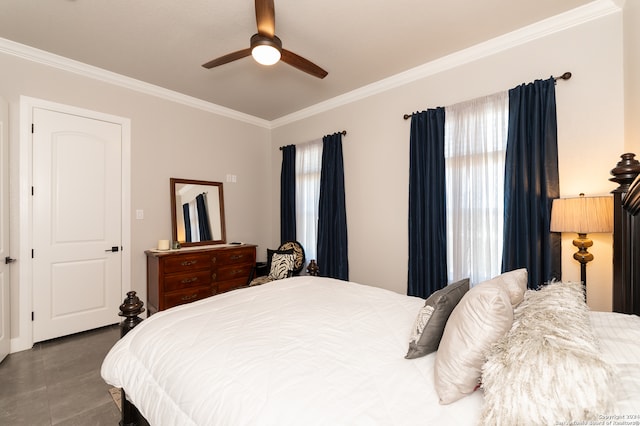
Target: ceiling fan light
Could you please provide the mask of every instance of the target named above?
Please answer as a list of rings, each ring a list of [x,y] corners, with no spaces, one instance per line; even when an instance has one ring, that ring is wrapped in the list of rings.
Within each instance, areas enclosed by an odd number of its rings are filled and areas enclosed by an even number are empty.
[[[251,52],[254,59],[259,63],[263,65],[272,65],[276,63],[280,60],[281,56],[280,51],[276,47],[266,44],[261,44],[254,47]]]

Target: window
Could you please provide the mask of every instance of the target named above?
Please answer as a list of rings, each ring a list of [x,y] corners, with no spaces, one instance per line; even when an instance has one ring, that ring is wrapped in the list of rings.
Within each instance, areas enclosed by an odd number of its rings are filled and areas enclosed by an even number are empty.
[[[508,126],[508,91],[458,104],[445,108],[445,159],[447,226],[447,254],[448,278],[451,283],[469,276],[472,284],[476,284],[500,274],[502,257],[504,196],[504,176]]]
[[[297,238],[304,248],[307,259],[316,259],[318,214],[318,206],[320,190],[321,165],[322,161],[322,152],[323,144],[321,138],[312,142],[296,145],[296,220]]]

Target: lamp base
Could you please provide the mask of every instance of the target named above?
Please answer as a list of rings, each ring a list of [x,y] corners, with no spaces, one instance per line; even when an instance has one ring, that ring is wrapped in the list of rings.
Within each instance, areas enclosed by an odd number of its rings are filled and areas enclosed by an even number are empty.
[[[574,253],[573,258],[580,263],[581,273],[581,279],[586,301],[586,264],[594,259],[593,255],[586,250],[593,245],[593,241],[587,237],[586,233],[579,233],[577,238],[573,240],[573,245],[578,248],[578,252]]]
[[[582,264],[585,264],[594,259],[593,255],[586,250],[593,245],[593,241],[591,239],[587,238],[586,234],[578,234],[578,238],[573,240],[573,245],[579,249],[578,252],[574,253],[573,258]]]

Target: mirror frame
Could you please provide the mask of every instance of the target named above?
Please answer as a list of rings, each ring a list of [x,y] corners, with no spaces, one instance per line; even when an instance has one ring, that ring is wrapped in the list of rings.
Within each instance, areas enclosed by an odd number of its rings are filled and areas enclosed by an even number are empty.
[[[221,239],[217,240],[211,240],[195,242],[180,242],[181,246],[186,247],[192,246],[207,245],[226,244],[226,231],[225,222],[224,203],[223,186],[222,182],[205,181],[188,179],[170,178],[171,210],[172,236],[172,241],[177,241],[177,231],[178,227],[177,220],[177,208],[176,185],[183,184],[200,185],[205,186],[216,187],[218,188],[220,215]]]

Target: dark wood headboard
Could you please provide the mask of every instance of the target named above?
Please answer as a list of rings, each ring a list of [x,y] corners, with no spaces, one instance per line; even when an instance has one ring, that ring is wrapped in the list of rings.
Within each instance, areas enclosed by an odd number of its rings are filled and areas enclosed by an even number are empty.
[[[640,162],[635,159],[635,154],[627,153],[620,156],[621,160],[611,172],[613,176],[610,180],[618,183],[619,187],[612,191],[614,198],[613,267],[613,311],[623,313],[640,315],[640,214]]]

